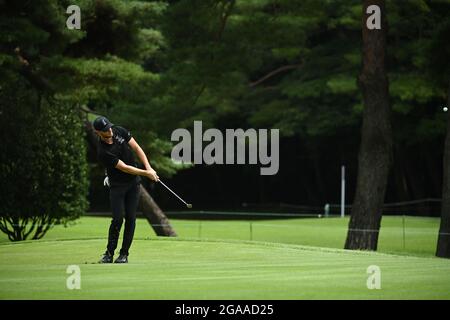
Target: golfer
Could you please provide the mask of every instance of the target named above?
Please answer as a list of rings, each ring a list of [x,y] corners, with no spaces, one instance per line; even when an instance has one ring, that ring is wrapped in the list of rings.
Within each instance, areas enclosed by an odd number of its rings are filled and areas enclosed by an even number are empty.
[[[127,263],[128,261],[129,249],[133,240],[136,218],[136,211],[139,198],[140,176],[145,176],[157,182],[159,179],[158,175],[150,165],[146,155],[127,129],[114,125],[106,117],[99,117],[92,122],[96,133],[99,137],[98,152],[98,157],[101,163],[106,167],[107,175],[105,179],[105,185],[109,185],[110,197],[110,202],[112,213],[112,219],[109,230],[107,248],[100,262],[103,263],[112,263],[113,261],[114,252],[117,248],[119,236],[124,216],[125,218],[125,225],[122,245],[118,257],[113,263]],[[138,168],[132,151],[134,151],[145,168],[144,170]]]

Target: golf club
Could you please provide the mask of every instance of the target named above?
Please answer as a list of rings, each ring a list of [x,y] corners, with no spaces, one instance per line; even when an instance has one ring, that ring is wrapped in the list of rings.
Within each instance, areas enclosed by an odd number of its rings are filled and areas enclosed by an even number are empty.
[[[185,204],[188,209],[192,208],[192,204],[189,204],[187,203],[179,196],[173,191],[165,184],[160,180],[157,181],[159,182],[169,191],[174,195],[181,201]]]

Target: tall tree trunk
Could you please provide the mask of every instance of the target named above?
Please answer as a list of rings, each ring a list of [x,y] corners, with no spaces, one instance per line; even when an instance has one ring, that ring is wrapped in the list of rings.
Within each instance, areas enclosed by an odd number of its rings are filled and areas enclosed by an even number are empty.
[[[443,173],[442,201],[441,214],[441,220],[437,246],[436,252],[436,256],[441,257],[450,258],[450,111],[449,113],[447,123],[447,131],[444,150]],[[449,84],[448,93],[448,99],[447,106],[450,107],[450,86]]]
[[[431,183],[432,188],[431,193],[431,197],[435,197],[439,192],[440,188],[441,190],[442,183],[440,180],[440,169],[438,165],[436,159],[438,159],[438,155],[435,151],[435,144],[423,146],[423,153],[428,171]]]
[[[347,249],[376,250],[389,171],[392,161],[392,132],[390,114],[390,108],[388,88],[389,86],[385,66],[386,36],[387,30],[385,6],[385,0],[363,0],[362,36],[363,40],[363,67],[358,81],[363,94],[364,109],[360,150],[359,152],[357,185],[345,247]],[[368,30],[366,23],[366,8],[371,5],[377,5],[381,10],[381,29]]]
[[[144,187],[141,184],[140,188],[140,192],[139,207],[145,217],[155,232],[159,236],[177,236],[175,231],[170,224],[167,217]],[[86,121],[85,126],[86,131],[89,144],[96,152],[98,140],[96,136],[92,124],[88,121]]]
[[[406,172],[406,176],[411,193],[413,199],[422,199],[426,197],[426,191],[424,186],[424,182],[423,175],[424,175],[423,170],[418,170],[418,164],[410,160],[403,163],[403,166]],[[414,154],[418,151],[411,151],[407,153],[412,157],[409,159],[414,159]],[[420,164],[420,159],[415,158],[416,161]]]
[[[410,193],[409,193],[405,175],[405,170],[402,164],[406,156],[405,151],[402,147],[398,147],[394,149],[394,158],[395,160],[393,164],[394,170],[394,177],[396,188],[396,195],[400,201],[406,201],[410,199]]]
[[[140,198],[139,207],[145,217],[158,236],[172,236],[176,237],[177,235],[175,231],[172,227],[167,217],[164,213],[159,207],[154,200],[143,186],[141,184],[140,189]]]

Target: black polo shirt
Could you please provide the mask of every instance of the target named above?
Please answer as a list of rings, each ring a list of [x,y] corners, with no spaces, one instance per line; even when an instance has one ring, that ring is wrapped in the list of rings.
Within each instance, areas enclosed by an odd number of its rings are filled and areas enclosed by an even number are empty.
[[[111,186],[130,183],[134,181],[136,182],[140,181],[139,177],[131,174],[126,173],[116,168],[115,167],[120,159],[126,164],[132,166],[137,167],[133,152],[128,143],[132,137],[131,133],[125,128],[118,126],[112,126],[113,138],[113,143],[109,144],[100,139],[98,154],[99,161],[106,167],[108,177]]]

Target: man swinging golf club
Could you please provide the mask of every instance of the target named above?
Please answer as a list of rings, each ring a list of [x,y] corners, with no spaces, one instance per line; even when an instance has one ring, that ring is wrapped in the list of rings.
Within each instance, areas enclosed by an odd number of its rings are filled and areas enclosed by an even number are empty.
[[[107,249],[100,261],[102,263],[112,263],[124,217],[125,215],[125,225],[122,246],[119,253],[119,257],[113,263],[128,263],[129,249],[133,240],[136,218],[136,212],[139,199],[139,185],[141,180],[139,176],[147,177],[154,181],[159,181],[159,177],[155,171],[150,165],[146,155],[127,129],[114,125],[106,117],[99,117],[94,120],[93,125],[96,133],[99,137],[98,157],[101,163],[106,167],[107,175],[105,179],[105,185],[109,186],[110,192],[110,201],[112,213],[112,219],[109,230],[108,238]],[[137,168],[134,156],[132,150],[136,153],[140,161],[144,165],[145,170]]]

